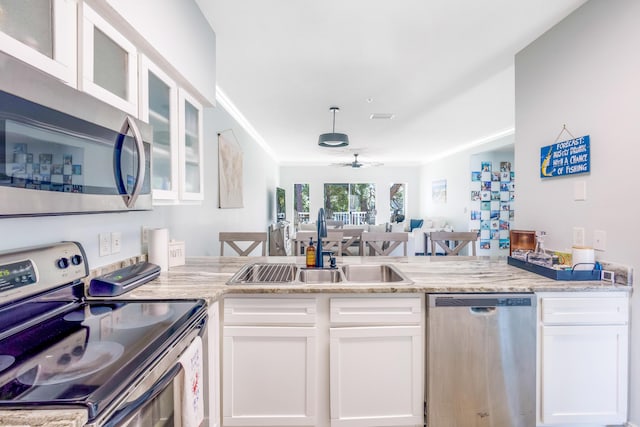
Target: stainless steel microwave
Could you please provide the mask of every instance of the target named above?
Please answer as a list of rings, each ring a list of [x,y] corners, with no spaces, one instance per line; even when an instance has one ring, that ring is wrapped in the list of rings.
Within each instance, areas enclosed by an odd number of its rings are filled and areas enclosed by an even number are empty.
[[[0,52],[0,217],[51,215],[138,210],[148,210],[152,208],[150,177],[151,173],[152,127],[105,103],[66,85],[47,75]]]

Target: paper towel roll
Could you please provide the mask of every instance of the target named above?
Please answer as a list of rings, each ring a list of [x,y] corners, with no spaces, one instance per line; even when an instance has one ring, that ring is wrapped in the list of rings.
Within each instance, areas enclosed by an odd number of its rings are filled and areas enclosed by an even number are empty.
[[[578,246],[572,246],[572,263],[575,270],[593,270],[594,268],[595,258],[594,249],[590,247]]]
[[[164,227],[159,229],[153,229],[148,231],[148,261],[158,265],[162,271],[168,271],[168,230]]]

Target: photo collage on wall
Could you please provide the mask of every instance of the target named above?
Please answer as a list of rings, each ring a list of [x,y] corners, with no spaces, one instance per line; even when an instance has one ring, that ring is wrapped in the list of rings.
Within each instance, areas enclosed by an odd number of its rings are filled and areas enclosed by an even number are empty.
[[[499,162],[499,168],[493,169],[492,162],[486,161],[481,163],[481,170],[471,172],[471,186],[470,231],[479,231],[480,249],[491,249],[492,245],[501,249],[509,249],[510,245],[509,232],[511,223],[514,219],[514,181],[515,175],[510,162]]]
[[[13,160],[10,166],[12,186],[17,187],[51,191],[72,192],[83,192],[82,164],[74,163],[73,155],[66,153],[56,153],[30,152],[29,147],[26,143],[15,143],[12,148]]]

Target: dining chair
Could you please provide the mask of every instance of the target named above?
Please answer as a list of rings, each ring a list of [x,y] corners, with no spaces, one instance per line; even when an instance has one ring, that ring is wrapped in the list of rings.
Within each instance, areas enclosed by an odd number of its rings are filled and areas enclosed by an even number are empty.
[[[364,256],[387,256],[396,248],[401,245],[403,245],[403,255],[407,257],[408,233],[402,232],[367,232],[362,234],[362,245],[363,249],[362,254]]]
[[[267,232],[219,232],[220,250],[220,255],[224,257],[224,251],[225,243],[230,247],[235,250],[236,253],[241,256],[249,256],[252,251],[259,246],[262,245],[262,256],[266,256],[266,252]],[[240,243],[245,244],[249,242],[248,248],[244,249],[237,244]]]
[[[342,251],[342,255],[349,256],[356,256],[362,254],[362,239],[363,229],[342,229],[343,234]],[[356,247],[359,253],[353,252]]]
[[[293,239],[294,255],[298,256],[300,255],[304,255],[307,246],[310,239],[312,239],[315,243],[317,239],[317,231],[298,231],[295,235]]]
[[[343,254],[342,246],[343,238],[343,230],[338,231],[328,230],[327,237],[323,238],[323,250],[327,250],[332,251],[334,256],[342,256]],[[313,231],[298,231],[294,239],[295,255],[304,255],[305,251],[310,239],[313,239],[314,244],[317,244],[317,232]]]
[[[472,256],[476,256],[476,247],[475,243],[478,238],[478,232],[452,232],[441,231],[437,232],[432,232],[428,234],[431,241],[431,254],[436,255],[436,244],[443,249],[446,255],[452,255],[457,256],[464,247],[468,245],[471,247]],[[450,242],[454,242],[454,247],[450,247]]]

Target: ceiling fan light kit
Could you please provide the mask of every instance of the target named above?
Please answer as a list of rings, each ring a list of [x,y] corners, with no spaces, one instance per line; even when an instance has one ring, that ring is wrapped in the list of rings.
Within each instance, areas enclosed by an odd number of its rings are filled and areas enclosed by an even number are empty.
[[[333,115],[333,127],[331,133],[325,133],[320,135],[318,139],[318,145],[324,147],[330,147],[335,148],[340,147],[344,147],[349,145],[349,139],[347,134],[341,133],[335,133],[335,115],[338,110],[339,112],[339,107],[330,107],[330,111],[332,111]]]

